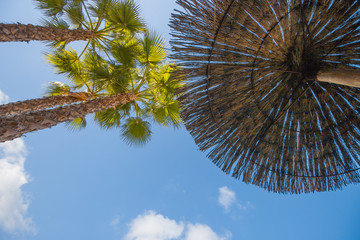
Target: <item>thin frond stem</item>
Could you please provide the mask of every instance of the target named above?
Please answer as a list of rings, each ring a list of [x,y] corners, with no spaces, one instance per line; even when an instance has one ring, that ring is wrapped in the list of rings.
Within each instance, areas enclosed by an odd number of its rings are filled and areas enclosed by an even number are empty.
[[[87,26],[83,21],[80,21],[80,25],[88,31],[92,31],[92,29]],[[65,8],[64,11],[64,12],[68,14],[70,14],[68,10],[67,12]]]
[[[87,16],[89,20],[91,28],[91,30],[95,30],[93,28],[93,24],[91,18],[89,14],[86,6],[84,2],[84,0],[81,0],[81,2],[85,10]]]
[[[94,28],[94,32],[99,33],[99,31],[98,30],[101,25],[104,18],[103,17],[99,17],[95,27]]]
[[[100,39],[95,39],[95,40],[103,51],[108,58],[109,61],[111,61],[111,58],[107,52],[108,51],[104,48],[103,44],[100,43],[104,40]]]
[[[87,44],[86,45],[82,51],[78,58],[80,59],[83,54],[84,54],[91,42],[91,40],[88,40]]]

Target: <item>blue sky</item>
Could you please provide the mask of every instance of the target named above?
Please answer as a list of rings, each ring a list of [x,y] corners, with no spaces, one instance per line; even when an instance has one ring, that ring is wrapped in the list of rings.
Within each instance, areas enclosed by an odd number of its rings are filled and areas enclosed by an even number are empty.
[[[0,144],[0,239],[69,240],[87,239],[126,240],[260,240],[268,239],[285,240],[320,240],[351,240],[360,239],[360,185],[347,186],[342,191],[297,195],[281,195],[268,192],[255,186],[244,184],[223,173],[207,159],[204,153],[200,152],[185,128],[177,129],[153,127],[154,136],[149,144],[141,148],[130,147],[123,142],[117,130],[105,131],[90,122],[87,128],[79,132],[68,131],[64,124],[28,135],[22,139]],[[44,43],[0,43],[1,76],[0,81],[0,102],[24,100],[43,96],[48,82],[58,80],[64,81],[61,76],[54,75],[53,70],[43,57],[46,48]],[[175,0],[140,0],[142,14],[152,28],[169,38],[168,20],[172,11],[176,7]],[[30,0],[0,0],[0,22],[7,23],[16,22],[38,24],[41,14]]]

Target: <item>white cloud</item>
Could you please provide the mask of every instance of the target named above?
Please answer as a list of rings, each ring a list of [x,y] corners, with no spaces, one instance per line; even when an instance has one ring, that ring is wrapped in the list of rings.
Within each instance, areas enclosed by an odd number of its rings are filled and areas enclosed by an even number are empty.
[[[118,216],[115,217],[115,218],[110,221],[110,225],[113,227],[115,227],[119,225],[120,221],[120,217]]]
[[[222,186],[224,187],[219,188],[219,192],[218,203],[228,212],[233,204],[234,204],[236,200],[236,196],[235,192],[231,191],[227,186]]]
[[[223,236],[220,236],[211,229],[208,225],[196,223],[195,224],[191,223],[184,224],[183,222],[179,222],[175,221],[153,211],[148,211],[141,215],[137,216],[129,225],[129,231],[124,238],[126,240],[226,240],[231,239],[231,233],[227,231]]]
[[[0,90],[0,104],[4,104],[8,103],[9,99],[10,98],[6,95]]]
[[[9,233],[30,232],[34,233],[35,229],[31,218],[27,217],[27,211],[29,203],[25,198],[21,188],[25,184],[29,182],[29,177],[26,173],[24,167],[25,159],[27,151],[23,139],[15,139],[15,140],[3,143],[0,143],[0,228]],[[0,105],[8,102],[9,98],[0,89]]]
[[[31,218],[27,217],[28,202],[24,197],[21,186],[29,182],[29,177],[26,173],[24,167],[26,152],[24,141],[21,139],[15,139],[15,140],[3,143],[0,143],[0,227],[7,232],[13,233],[20,232],[35,232]]]
[[[131,222],[130,226],[130,230],[124,239],[129,240],[167,240],[176,239],[180,237],[184,229],[184,225],[182,222],[178,223],[174,220],[170,220],[170,219],[163,216],[164,215],[157,214],[153,211],[148,211],[144,215],[140,215]]]
[[[231,233],[229,232],[226,233],[225,236],[218,236],[209,226],[202,224],[188,224],[187,229],[188,227],[185,240],[224,240],[231,239]]]
[[[248,201],[244,204],[240,204],[239,202],[238,206],[239,210],[243,211],[247,211],[256,207],[249,201]]]

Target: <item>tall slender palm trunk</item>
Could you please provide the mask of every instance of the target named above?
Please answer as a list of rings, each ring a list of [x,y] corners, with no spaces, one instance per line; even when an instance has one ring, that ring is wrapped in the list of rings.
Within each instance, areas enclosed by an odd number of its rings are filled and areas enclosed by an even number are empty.
[[[70,93],[66,95],[52,96],[22,101],[1,105],[0,106],[0,118],[8,117],[28,113],[34,111],[42,110],[50,108],[56,107],[90,99],[92,97],[90,93],[82,92],[77,93]]]
[[[4,24],[0,23],[0,42],[8,42],[31,41],[35,40],[40,41],[65,41],[69,42],[79,40],[86,40],[94,38],[94,33],[90,31],[82,29],[72,29],[49,27],[39,26],[28,24],[27,25],[18,23],[16,24]]]
[[[135,95],[132,93],[119,93],[114,95],[86,101],[76,104],[69,105],[48,110],[41,110],[7,118],[0,118],[0,142],[8,141],[20,137],[24,134],[30,132],[51,127],[63,122],[72,120],[81,117],[83,117],[88,114],[98,112],[107,109],[116,107],[116,106],[125,104],[135,100]]]

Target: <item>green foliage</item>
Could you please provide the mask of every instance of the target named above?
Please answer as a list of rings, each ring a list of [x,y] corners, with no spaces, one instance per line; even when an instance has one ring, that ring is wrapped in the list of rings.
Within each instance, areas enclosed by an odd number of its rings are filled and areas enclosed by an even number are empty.
[[[67,14],[67,17],[71,23],[75,28],[78,28],[82,26],[86,26],[85,23],[85,17],[83,12],[83,8],[82,1],[68,1],[68,3],[65,7],[64,10]]]
[[[35,4],[39,9],[43,10],[46,15],[50,17],[53,17],[57,15],[62,12],[68,1],[66,0],[34,0]]]
[[[78,61],[78,56],[76,51],[72,49],[68,50],[59,50],[55,52],[52,54],[47,54],[47,58],[50,63],[56,67],[56,70],[58,74],[62,74],[66,75],[69,80],[74,84],[73,88],[78,89],[79,89],[84,86],[84,85],[88,79],[88,75],[83,71],[82,72],[83,66],[82,61]]]
[[[62,29],[68,29],[70,27],[68,23],[65,20],[54,17],[55,18],[48,19],[44,19],[46,18],[41,19],[42,25],[44,26],[57,28]]]
[[[97,51],[108,52],[109,43],[136,33],[145,29],[145,23],[139,16],[140,8],[133,0],[125,0],[121,1],[117,0],[34,0],[36,6],[43,11],[46,17],[42,21],[43,25],[49,27],[75,29],[82,29],[86,30],[93,36],[84,47],[83,52],[90,46],[98,48]],[[51,41],[48,46],[59,49],[65,49],[68,42],[64,41]]]
[[[139,15],[139,8],[133,1],[101,0],[96,0],[87,5],[81,1],[77,3],[72,0],[72,5],[68,5],[62,9],[68,14],[74,12],[74,17],[85,5],[91,16],[98,16],[98,21],[106,20],[103,29],[98,30],[99,37],[97,41],[89,43],[85,51],[79,54],[73,48],[59,49],[48,55],[48,60],[56,69],[57,73],[62,74],[70,79],[71,85],[66,88],[68,92],[79,91],[91,93],[91,96],[99,98],[110,95],[121,93],[135,93],[136,99],[126,104],[95,113],[95,120],[103,129],[120,128],[124,141],[132,145],[143,145],[151,139],[150,123],[155,123],[165,126],[180,127],[181,123],[178,106],[176,90],[183,85],[180,79],[173,77],[172,71],[176,70],[176,65],[164,63],[166,59],[165,40],[158,34],[147,30]],[[80,129],[86,125],[85,119],[76,119],[68,125],[73,129]],[[52,85],[53,93],[61,94],[63,86],[57,83]],[[99,22],[92,20],[92,24],[83,20],[82,24],[96,30]],[[111,9],[105,3],[111,5]],[[72,25],[76,22],[71,20]],[[68,8],[73,5],[73,9]]]
[[[69,93],[71,90],[70,86],[67,85],[61,82],[52,82],[48,87],[46,93],[47,96],[52,96],[63,95]]]
[[[153,66],[157,64],[162,62],[166,57],[167,54],[164,48],[165,48],[165,40],[159,35],[155,33],[147,32],[146,31],[144,35],[141,39],[140,41],[143,50],[140,56],[139,60],[141,64]]]
[[[67,122],[67,126],[69,130],[75,131],[79,131],[85,128],[87,124],[86,119],[84,118],[77,118],[69,122]]]
[[[112,7],[109,7],[106,16],[106,26],[114,26],[115,31],[123,31],[125,34],[130,33],[134,33],[140,30],[145,29],[145,24],[139,14],[140,10],[139,6],[135,4],[135,2],[131,0],[124,1],[113,1]]]
[[[141,119],[142,118],[127,118],[126,123],[122,125],[122,134],[123,140],[129,144],[130,145],[135,145],[140,146],[145,145],[149,140],[150,142],[151,136],[150,123]]]

